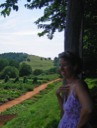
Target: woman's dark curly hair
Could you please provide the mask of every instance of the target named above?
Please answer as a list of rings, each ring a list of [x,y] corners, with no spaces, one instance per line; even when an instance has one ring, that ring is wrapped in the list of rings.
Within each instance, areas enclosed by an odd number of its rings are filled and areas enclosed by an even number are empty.
[[[69,63],[70,63],[72,67],[76,67],[75,72],[76,74],[80,74],[82,70],[82,61],[80,57],[75,53],[71,52],[62,52],[64,53],[59,54],[59,58],[63,58],[65,60]]]

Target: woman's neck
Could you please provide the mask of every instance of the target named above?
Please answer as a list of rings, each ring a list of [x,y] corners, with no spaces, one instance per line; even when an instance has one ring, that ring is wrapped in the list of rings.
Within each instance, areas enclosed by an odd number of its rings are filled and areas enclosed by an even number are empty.
[[[77,76],[71,76],[70,78],[66,78],[68,79],[66,80],[68,84],[70,84],[76,81],[78,78]]]

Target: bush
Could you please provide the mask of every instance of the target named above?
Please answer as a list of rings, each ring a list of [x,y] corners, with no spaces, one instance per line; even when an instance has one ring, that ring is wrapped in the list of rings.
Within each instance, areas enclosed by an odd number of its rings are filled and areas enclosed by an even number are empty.
[[[44,70],[39,69],[35,69],[33,72],[34,75],[39,75],[44,72],[42,71]]]
[[[9,77],[10,76],[6,75],[4,81],[4,82],[8,82],[9,81]]]
[[[48,73],[57,73],[57,67],[52,67],[54,68],[50,68],[48,71]]]
[[[15,84],[18,80],[19,82],[19,77],[16,77],[14,81]]]
[[[24,77],[23,79],[23,83],[26,83],[27,81],[27,77]]]
[[[6,66],[1,73],[1,77],[0,75],[1,78],[5,78],[7,74],[10,78],[17,78],[15,77],[19,76],[19,72],[17,68],[15,67],[10,66]]]
[[[33,78],[33,82],[31,83],[36,84],[38,79],[39,78],[35,77]]]
[[[20,66],[20,71],[19,72],[20,76],[26,76],[32,74],[32,70],[31,66],[25,63],[22,63]]]

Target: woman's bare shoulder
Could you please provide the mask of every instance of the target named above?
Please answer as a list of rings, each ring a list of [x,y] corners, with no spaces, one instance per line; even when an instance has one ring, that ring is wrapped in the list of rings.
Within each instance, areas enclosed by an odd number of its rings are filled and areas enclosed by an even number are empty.
[[[87,84],[84,80],[81,79],[77,79],[75,83],[75,86],[73,87],[78,88],[88,89],[88,85]]]
[[[81,79],[77,79],[79,80],[76,80],[74,87],[74,92],[76,96],[78,93],[89,92],[88,86],[86,82]]]

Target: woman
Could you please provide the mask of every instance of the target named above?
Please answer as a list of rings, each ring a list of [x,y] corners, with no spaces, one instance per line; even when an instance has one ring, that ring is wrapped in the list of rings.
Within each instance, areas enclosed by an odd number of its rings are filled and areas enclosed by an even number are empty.
[[[92,110],[92,103],[87,86],[85,82],[79,77],[80,72],[81,74],[82,65],[81,60],[77,55],[73,53],[67,52],[62,55],[60,59],[61,73],[64,78],[65,78],[66,82],[65,87],[64,85],[58,88],[58,91],[57,89],[56,93],[59,103],[61,111],[61,117],[62,117],[59,123],[58,128],[87,128],[87,123],[89,120]],[[63,98],[63,94],[64,92],[65,96]]]

